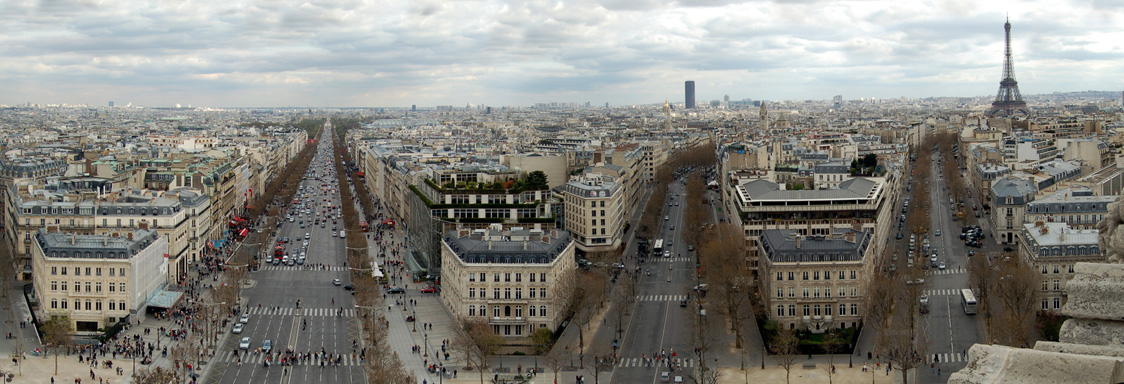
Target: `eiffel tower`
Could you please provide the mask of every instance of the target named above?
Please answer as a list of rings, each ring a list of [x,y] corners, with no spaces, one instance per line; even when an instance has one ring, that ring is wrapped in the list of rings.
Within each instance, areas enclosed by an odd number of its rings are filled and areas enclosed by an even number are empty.
[[[1022,99],[1014,73],[1012,59],[1010,31],[1011,33],[1011,25],[1008,19],[1004,25],[1005,33],[1005,58],[1004,62],[1003,75],[997,95],[990,108],[987,114],[992,117],[1008,117],[1017,114],[1029,115],[1029,111],[1027,107],[1026,102]]]

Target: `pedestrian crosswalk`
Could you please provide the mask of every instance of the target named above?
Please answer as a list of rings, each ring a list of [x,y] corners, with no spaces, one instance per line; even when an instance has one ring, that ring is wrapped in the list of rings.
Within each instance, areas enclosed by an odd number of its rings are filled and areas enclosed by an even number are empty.
[[[951,296],[956,296],[960,295],[961,289],[934,289],[930,290],[925,290],[925,294],[929,296],[940,296],[944,295]]]
[[[267,271],[303,271],[307,270],[314,271],[346,271],[347,267],[337,266],[332,266],[321,268],[311,267],[307,267],[303,265],[290,266],[282,265],[275,266],[270,264],[268,265],[262,265],[258,270]]]
[[[658,362],[651,358],[645,358],[636,357],[632,358],[621,358],[616,367],[663,367],[667,365],[667,360],[661,360]],[[670,358],[671,363],[678,365],[681,368],[690,368],[695,366],[695,359],[674,358]]]
[[[676,302],[689,299],[687,295],[643,295],[639,297],[639,301],[665,301]]]
[[[692,260],[691,258],[683,257],[657,257],[649,260],[659,262],[687,262]]]
[[[932,269],[927,273],[931,276],[936,275],[946,275],[953,274],[968,273],[963,269],[958,268],[954,269],[944,269],[946,270]]]
[[[356,310],[352,308],[346,308],[342,309],[342,314],[340,308],[300,308],[284,307],[280,308],[264,307],[251,307],[245,312],[251,315],[263,315],[294,316],[298,315],[305,316],[343,316],[347,317],[355,315]]]
[[[945,363],[952,363],[967,362],[967,356],[961,353],[941,353],[933,355],[935,357],[939,357],[939,361],[936,362]]]
[[[263,365],[266,355],[262,353],[253,353],[253,351],[239,351],[237,356],[232,352],[224,352],[217,362],[224,363],[228,363],[237,364],[240,356],[242,364],[254,364]],[[352,354],[340,354],[340,361],[339,365],[344,366],[360,365],[361,363],[356,355],[353,359]],[[312,358],[293,365],[296,366],[320,366],[320,360],[316,358]],[[270,362],[273,363],[278,363],[278,359]],[[331,365],[326,359],[325,364]]]

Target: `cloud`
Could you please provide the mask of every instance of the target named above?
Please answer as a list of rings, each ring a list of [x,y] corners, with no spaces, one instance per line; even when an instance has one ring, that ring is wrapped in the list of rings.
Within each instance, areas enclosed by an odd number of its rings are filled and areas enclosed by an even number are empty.
[[[700,100],[718,99],[725,93],[736,99],[824,98],[841,93],[878,97],[991,94],[997,85],[1002,57],[1002,24],[1010,9],[1016,69],[1025,93],[1118,87],[1124,45],[1118,41],[1124,14],[1112,1],[1092,0],[974,2],[967,0],[937,0],[930,2],[863,1],[609,0],[412,0],[330,0],[311,2],[261,0],[125,1],[79,0],[7,0],[0,3],[0,81],[0,105],[30,101],[102,104],[109,99],[145,100],[155,104],[232,105],[387,106],[452,104],[522,105],[554,101],[645,103],[682,100],[682,80],[695,79]]]

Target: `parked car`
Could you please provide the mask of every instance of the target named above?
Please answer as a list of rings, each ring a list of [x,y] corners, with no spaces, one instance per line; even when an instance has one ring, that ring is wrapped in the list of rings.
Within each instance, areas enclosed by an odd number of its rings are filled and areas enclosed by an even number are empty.
[[[332,283],[336,286],[340,286],[342,284],[340,279],[336,278],[338,279],[334,279]]]
[[[421,289],[421,293],[436,293],[436,288],[432,286],[429,286]]]
[[[395,294],[400,294],[405,293],[405,289],[404,289],[400,287],[393,287],[388,290],[388,293]]]

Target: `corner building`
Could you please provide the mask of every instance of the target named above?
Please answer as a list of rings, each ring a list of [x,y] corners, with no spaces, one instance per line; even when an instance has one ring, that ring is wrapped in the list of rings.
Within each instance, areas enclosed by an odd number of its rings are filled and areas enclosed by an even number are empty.
[[[495,333],[507,339],[527,337],[540,328],[556,331],[564,318],[563,309],[568,302],[576,277],[576,260],[574,256],[574,242],[565,231],[517,230],[501,230],[498,224],[489,229],[448,231],[442,239],[442,279],[441,301],[455,318],[463,320],[479,319],[491,324]]]
[[[37,316],[42,320],[54,315],[68,315],[79,333],[95,332],[99,329],[144,312],[150,299],[166,285],[167,276],[168,239],[154,231],[139,229],[122,237],[103,235],[81,235],[52,232],[41,229],[36,233],[32,248],[35,296],[38,300]]]

